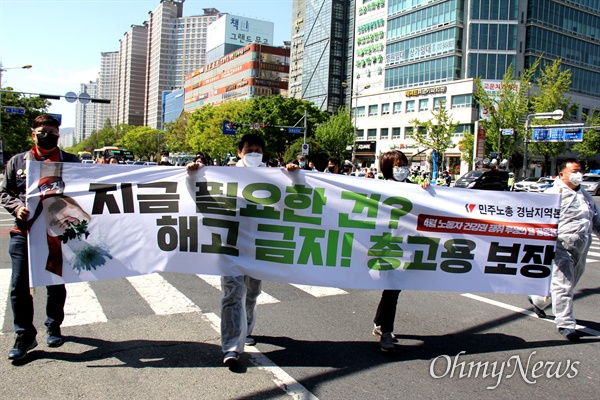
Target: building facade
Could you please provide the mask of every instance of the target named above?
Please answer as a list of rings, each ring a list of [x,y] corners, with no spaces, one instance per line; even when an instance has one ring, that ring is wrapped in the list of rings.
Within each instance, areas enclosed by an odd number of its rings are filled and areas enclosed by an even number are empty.
[[[563,66],[571,71],[573,80],[570,97],[579,108],[569,119],[579,122],[595,108],[600,108],[597,86],[600,81],[600,42],[596,40],[599,33],[600,4],[587,0],[575,1],[541,0],[492,2],[480,0],[449,0],[432,2],[428,0],[366,0],[357,2],[353,75],[344,90],[350,98],[357,127],[357,162],[364,166],[376,165],[380,154],[391,149],[402,149],[413,162],[427,168],[426,159],[431,152],[421,152],[413,138],[413,120],[427,121],[433,118],[432,111],[444,103],[457,127],[450,147],[443,156],[445,168],[466,172],[469,166],[460,161],[461,153],[457,145],[466,132],[474,133],[480,114],[473,101],[474,78],[480,77],[491,91],[499,84],[511,63],[518,78],[539,56],[546,64],[561,57]]]
[[[81,94],[86,93],[91,98],[98,98],[98,80],[94,81],[89,81],[89,83],[82,83],[80,86],[79,99],[76,103],[75,128],[74,134],[77,142],[82,141],[90,137],[92,133],[98,129],[96,124],[97,120],[98,103],[93,103],[90,101],[82,101]]]
[[[145,74],[146,78],[144,119],[144,125],[162,130],[163,92],[169,92],[182,87],[186,74],[195,70],[205,63],[206,41],[208,25],[218,19],[219,11],[213,8],[203,10],[205,14],[200,16],[182,17],[184,0],[163,0],[155,10],[149,13],[148,20],[148,36],[146,56],[147,62]]]
[[[272,47],[254,43],[245,46],[226,56],[195,71],[187,76],[185,83],[185,111],[190,112],[207,104],[217,105],[232,100],[241,100],[261,96],[285,94],[288,86],[290,49],[282,47]]]
[[[148,36],[147,24],[141,25],[131,25],[129,31],[125,33],[119,44],[119,62],[118,85],[118,92],[116,108],[116,124],[125,124],[137,126],[143,126],[145,121],[144,115],[145,109],[146,74],[147,56],[146,51]]]
[[[347,1],[339,0],[295,0],[293,4],[292,33],[293,70],[290,84],[291,88],[290,95],[294,97],[313,102],[319,108],[333,113],[337,112],[340,106],[346,105],[349,98],[342,88],[342,83],[351,80],[354,26],[354,0]]]
[[[113,127],[117,122],[117,114],[119,79],[119,51],[114,52],[105,52],[101,53],[100,69],[98,83],[98,98],[110,100],[110,104],[98,104],[96,127],[102,129],[108,121]]]

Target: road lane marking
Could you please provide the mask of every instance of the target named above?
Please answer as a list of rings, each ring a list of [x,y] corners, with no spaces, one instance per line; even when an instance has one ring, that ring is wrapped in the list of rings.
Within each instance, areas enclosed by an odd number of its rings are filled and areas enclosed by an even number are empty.
[[[536,314],[532,311],[490,299],[469,293],[463,293],[462,296],[475,300],[479,301],[502,308],[531,317],[553,323],[555,323],[554,319],[546,318],[538,318]],[[600,337],[600,331],[595,330],[581,325],[576,325],[576,329],[584,332],[590,335]]]
[[[305,285],[293,284],[291,285],[317,298],[338,295],[347,294],[349,293],[341,289],[329,287],[311,286]]]
[[[5,315],[8,304],[8,297],[11,284],[11,279],[12,271],[9,269],[0,269],[0,299],[1,303],[0,308],[0,336],[2,333],[2,327],[4,323]]]
[[[63,327],[68,326],[76,326],[102,322],[107,322],[107,318],[94,292],[88,282],[74,283],[66,285],[67,291],[67,297],[64,309],[65,314],[65,318],[62,324]]]
[[[167,315],[185,313],[198,312],[202,310],[186,296],[169,283],[158,273],[131,277],[126,278],[134,288],[153,310],[158,315]]]
[[[273,382],[288,395],[294,399],[303,400],[320,400],[316,396],[309,391],[266,356],[255,346],[246,346],[244,350],[250,355],[252,363],[261,370],[267,371],[273,375]],[[215,313],[207,313],[202,315],[219,334],[220,332],[220,319]]]
[[[219,276],[213,275],[197,274],[197,276],[213,287],[220,291],[222,290],[221,285],[221,277]],[[263,291],[262,291],[257,300],[257,304],[275,304],[281,302],[275,298]]]

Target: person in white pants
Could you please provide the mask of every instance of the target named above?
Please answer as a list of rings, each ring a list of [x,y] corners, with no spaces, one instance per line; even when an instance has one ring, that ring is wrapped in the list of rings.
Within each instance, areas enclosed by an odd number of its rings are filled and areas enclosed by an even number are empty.
[[[541,318],[545,318],[545,310],[551,303],[558,331],[562,336],[571,341],[580,340],[581,332],[577,331],[573,305],[574,290],[585,269],[586,259],[592,240],[592,233],[600,235],[600,219],[598,215],[598,209],[592,196],[584,189],[580,185],[583,179],[580,163],[574,159],[569,159],[560,163],[558,167],[559,174],[554,183],[553,187],[549,188],[545,193],[561,193],[560,217],[558,227],[558,238],[553,266],[550,291],[551,297],[529,295],[529,301],[534,307],[535,313]]]

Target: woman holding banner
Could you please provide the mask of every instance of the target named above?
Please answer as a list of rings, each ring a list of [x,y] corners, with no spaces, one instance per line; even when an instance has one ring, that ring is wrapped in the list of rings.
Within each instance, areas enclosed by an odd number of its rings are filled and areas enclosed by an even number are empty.
[[[393,334],[397,303],[401,290],[384,290],[375,315],[373,335],[380,338],[380,347],[382,352],[392,352],[396,349],[394,344],[398,341]],[[407,157],[400,150],[393,150],[383,154],[380,159],[380,171],[385,179],[400,182],[410,183],[409,177],[410,173]],[[420,184],[424,189],[429,185],[429,181],[424,181]]]

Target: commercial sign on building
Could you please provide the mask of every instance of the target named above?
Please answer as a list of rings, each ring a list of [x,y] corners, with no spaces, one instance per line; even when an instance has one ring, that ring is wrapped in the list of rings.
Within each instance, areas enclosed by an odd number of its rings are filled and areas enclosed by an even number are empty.
[[[439,86],[435,87],[408,90],[404,93],[406,97],[412,97],[423,96],[433,94],[443,94],[447,92],[447,87],[445,86]]]
[[[274,29],[274,23],[260,20],[237,16],[229,14],[225,14],[208,26],[207,33],[207,52],[223,44],[244,45],[244,44],[257,43],[268,45],[273,45]]]

